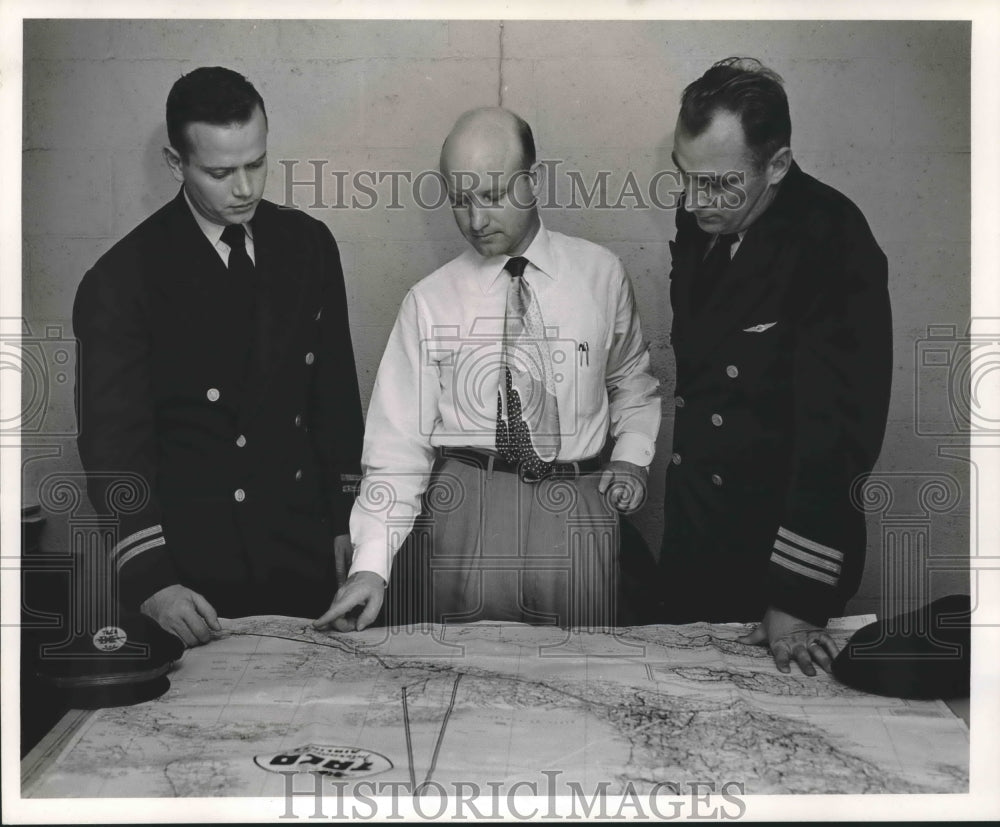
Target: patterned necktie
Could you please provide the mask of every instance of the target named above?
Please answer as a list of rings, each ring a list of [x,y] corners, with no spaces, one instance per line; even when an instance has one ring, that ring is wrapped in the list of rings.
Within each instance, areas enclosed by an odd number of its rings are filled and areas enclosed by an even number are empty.
[[[521,464],[527,478],[540,479],[547,475],[562,445],[551,355],[540,310],[533,292],[522,276],[528,261],[522,257],[513,257],[504,265],[511,277],[508,287],[501,361],[501,385],[498,390],[496,446],[501,456],[509,462]]]
[[[695,313],[699,312],[711,297],[731,261],[731,248],[738,238],[737,234],[718,234],[714,244],[702,262],[696,276],[692,291],[692,306]]]

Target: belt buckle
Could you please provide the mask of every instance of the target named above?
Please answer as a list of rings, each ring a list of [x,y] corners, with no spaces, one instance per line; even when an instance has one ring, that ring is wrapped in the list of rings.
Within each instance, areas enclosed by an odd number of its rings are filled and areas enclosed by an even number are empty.
[[[546,472],[540,475],[535,474],[528,470],[526,463],[522,461],[519,465],[518,470],[519,479],[526,484],[536,484],[555,474],[555,467],[553,462],[546,466]]]

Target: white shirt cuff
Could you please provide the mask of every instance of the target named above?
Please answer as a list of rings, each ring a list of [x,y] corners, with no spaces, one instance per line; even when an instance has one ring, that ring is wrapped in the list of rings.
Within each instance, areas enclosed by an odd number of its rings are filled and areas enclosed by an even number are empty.
[[[611,456],[611,461],[625,461],[644,468],[650,465],[654,455],[655,443],[647,437],[637,433],[626,432],[620,435],[617,440]]]
[[[380,575],[387,585],[393,557],[391,550],[378,544],[372,544],[355,548],[352,563],[349,572],[349,576],[360,571],[367,571]]]

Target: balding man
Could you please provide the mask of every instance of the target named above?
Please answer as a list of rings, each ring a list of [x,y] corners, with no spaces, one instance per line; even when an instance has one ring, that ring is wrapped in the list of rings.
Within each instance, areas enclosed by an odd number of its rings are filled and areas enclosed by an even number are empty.
[[[463,114],[444,143],[440,162],[457,224],[472,248],[419,282],[405,297],[379,369],[367,418],[361,491],[350,520],[354,556],[350,577],[317,627],[364,628],[377,616],[394,557],[421,510],[423,494],[430,553],[419,565],[426,587],[410,620],[449,621],[502,620],[571,626],[607,626],[614,623],[618,566],[618,513],[629,513],[641,505],[660,421],[660,401],[642,336],[632,288],[620,261],[605,248],[546,229],[536,204],[544,183],[530,126],[510,111],[488,107]],[[598,459],[609,433],[616,443],[605,466]]]

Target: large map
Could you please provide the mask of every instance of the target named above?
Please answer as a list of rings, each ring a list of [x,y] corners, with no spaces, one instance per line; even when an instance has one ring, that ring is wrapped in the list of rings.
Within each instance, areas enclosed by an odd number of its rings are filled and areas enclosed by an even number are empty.
[[[24,797],[282,796],[289,772],[316,772],[349,788],[364,778],[410,790],[457,783],[510,786],[534,782],[535,789],[649,793],[698,780],[740,784],[744,793],[955,793],[968,791],[968,728],[940,702],[915,702],[878,697],[850,690],[823,673],[814,678],[777,672],[766,650],[736,642],[748,628],[737,624],[625,628],[612,635],[493,623],[342,634],[318,633],[303,619],[260,617],[225,622],[224,632],[210,644],[188,651],[171,674],[171,689],[157,701],[95,712],[45,765],[25,779]]]

